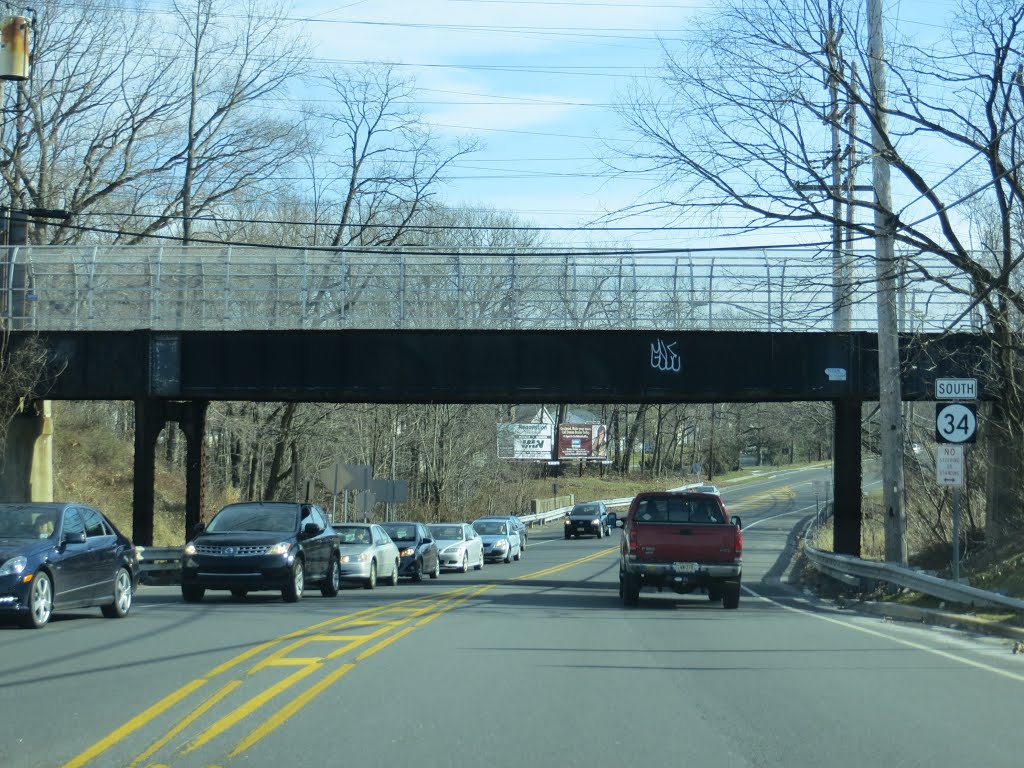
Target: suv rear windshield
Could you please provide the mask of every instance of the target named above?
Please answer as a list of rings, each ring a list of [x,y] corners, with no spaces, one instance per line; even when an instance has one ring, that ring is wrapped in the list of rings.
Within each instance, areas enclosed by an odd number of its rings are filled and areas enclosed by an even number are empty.
[[[636,508],[635,520],[644,523],[725,523],[724,515],[716,502],[709,499],[680,497],[672,498],[664,498],[641,499]]]

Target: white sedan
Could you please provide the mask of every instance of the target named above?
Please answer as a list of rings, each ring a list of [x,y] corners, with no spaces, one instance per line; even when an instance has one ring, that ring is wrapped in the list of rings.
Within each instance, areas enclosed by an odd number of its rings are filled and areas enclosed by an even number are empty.
[[[395,586],[398,582],[400,557],[398,548],[382,527],[375,524],[338,524],[333,526],[339,538],[339,573],[343,581],[360,583],[367,589],[375,589],[380,578],[388,585]]]
[[[441,569],[456,570],[467,573],[471,565],[476,570],[481,570],[484,563],[483,545],[480,536],[470,525],[463,523],[441,523],[428,525],[439,552]]]

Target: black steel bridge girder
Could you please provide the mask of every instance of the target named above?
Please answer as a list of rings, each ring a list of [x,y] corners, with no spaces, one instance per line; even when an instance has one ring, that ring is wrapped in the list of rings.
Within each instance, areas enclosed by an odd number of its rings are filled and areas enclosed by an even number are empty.
[[[847,398],[865,402],[878,399],[877,343],[874,333],[814,333],[599,331],[374,330],[204,331],[40,332],[50,354],[49,386],[40,396],[55,399],[261,400],[266,401],[456,403],[577,402],[581,403],[830,401]],[[903,337],[903,400],[933,400],[935,377],[982,377],[989,349],[983,337],[964,334]],[[28,332],[14,332],[13,344]]]

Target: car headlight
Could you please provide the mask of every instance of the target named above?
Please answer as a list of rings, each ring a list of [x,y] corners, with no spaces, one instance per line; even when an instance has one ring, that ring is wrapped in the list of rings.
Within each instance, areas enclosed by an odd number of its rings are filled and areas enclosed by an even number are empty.
[[[495,549],[503,549],[508,548],[509,544],[508,540],[503,539],[496,541],[493,545]]]
[[[287,555],[291,548],[291,542],[285,541],[274,545],[268,549],[268,554],[273,555]]]
[[[415,555],[415,547],[408,547],[400,550],[400,556],[404,557],[411,556]]]
[[[598,519],[593,519],[591,522],[592,525],[600,525],[600,520]]]
[[[370,560],[370,556],[364,553],[365,554],[351,555],[345,555],[340,558],[340,562],[345,563],[366,562]]]
[[[572,524],[572,523],[571,519],[567,518],[564,521],[564,525],[568,526]]]
[[[27,558],[23,556],[17,556],[4,562],[0,569],[0,576],[17,575],[22,573],[27,566]]]
[[[188,542],[184,548],[183,553],[187,556],[192,556],[196,554],[196,547],[194,542]]]

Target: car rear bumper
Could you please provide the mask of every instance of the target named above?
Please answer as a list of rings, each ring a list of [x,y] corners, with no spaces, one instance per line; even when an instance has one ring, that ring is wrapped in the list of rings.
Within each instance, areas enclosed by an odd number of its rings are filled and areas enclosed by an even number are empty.
[[[622,569],[628,573],[642,576],[645,582],[676,581],[683,577],[683,580],[704,581],[736,580],[742,577],[742,561],[727,563],[692,563],[693,571],[683,572],[677,567],[678,563],[670,562],[649,563],[634,561],[626,561]]]

